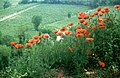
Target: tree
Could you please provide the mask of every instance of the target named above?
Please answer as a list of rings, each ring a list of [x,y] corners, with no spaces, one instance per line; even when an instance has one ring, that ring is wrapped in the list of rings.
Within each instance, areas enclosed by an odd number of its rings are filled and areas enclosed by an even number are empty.
[[[42,17],[37,15],[36,15],[32,17],[32,22],[34,26],[34,28],[37,32],[38,30],[38,28],[40,24],[42,21]]]
[[[3,9],[4,7],[4,9],[10,7],[11,5],[12,4],[8,1],[4,1]]]

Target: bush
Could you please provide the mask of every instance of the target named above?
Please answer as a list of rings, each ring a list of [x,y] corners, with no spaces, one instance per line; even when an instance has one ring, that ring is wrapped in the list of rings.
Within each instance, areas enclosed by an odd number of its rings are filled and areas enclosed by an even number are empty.
[[[4,45],[2,45],[4,46],[0,45],[0,70],[5,69],[6,66],[8,66],[9,60],[9,55],[11,51],[12,50],[8,47]]]
[[[71,13],[69,11],[68,16],[68,18],[71,18]]]
[[[32,17],[32,22],[34,26],[34,28],[37,32],[38,30],[38,28],[41,22],[42,22],[42,18],[43,17],[39,16],[36,15]]]
[[[8,1],[5,1],[3,7],[4,9],[10,7],[11,5],[12,4]]]

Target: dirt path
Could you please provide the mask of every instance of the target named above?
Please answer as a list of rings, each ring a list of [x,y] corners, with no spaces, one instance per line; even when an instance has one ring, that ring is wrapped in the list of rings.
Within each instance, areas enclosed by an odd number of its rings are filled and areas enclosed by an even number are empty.
[[[2,18],[0,18],[0,22],[1,22],[14,17],[20,14],[25,12],[38,6],[39,5],[35,5],[35,6],[30,7],[26,9],[22,10],[18,12],[16,12],[7,16],[6,16]]]

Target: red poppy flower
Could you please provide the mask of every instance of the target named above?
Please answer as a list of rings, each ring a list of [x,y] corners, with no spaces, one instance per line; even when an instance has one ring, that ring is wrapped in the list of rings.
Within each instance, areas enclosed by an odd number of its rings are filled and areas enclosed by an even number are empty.
[[[83,37],[85,35],[82,33],[78,33],[80,34],[75,34],[76,37]]]
[[[26,43],[26,47],[30,47],[34,44],[31,43]]]
[[[84,29],[77,29],[76,32],[76,34],[85,33],[87,31]]]
[[[94,30],[98,27],[94,26],[91,26],[93,27],[90,29]]]
[[[9,43],[13,46],[14,46],[18,43],[14,42]]]
[[[82,19],[82,16],[78,15],[78,19]]]
[[[97,15],[100,16],[100,17],[104,15],[102,14]]]
[[[39,36],[33,36],[34,39],[39,39],[41,37]]]
[[[94,40],[94,38],[86,38],[86,41],[89,42]]]
[[[32,44],[36,42],[35,41],[34,39],[30,39],[30,40],[27,42]]]
[[[117,8],[115,9],[120,10],[120,5],[115,5],[114,8]]]
[[[23,44],[17,44],[14,46],[18,49],[22,48],[23,46]]]
[[[34,40],[34,42],[40,43],[40,39],[36,39],[38,40]]]
[[[56,34],[59,36],[62,36],[63,33],[60,31]]]
[[[73,49],[70,47],[68,47],[70,52],[73,52]]]
[[[99,21],[102,21],[98,23],[103,23],[104,25],[104,20],[106,19],[103,18],[98,18]]]
[[[82,24],[86,26],[90,23],[86,21],[82,23]]]
[[[107,7],[105,7],[104,10],[105,12],[109,12],[111,10]]]
[[[41,37],[44,38],[50,38],[49,34],[42,34]]]
[[[114,8],[116,8],[116,9],[120,7],[120,5],[115,5]]]
[[[100,67],[105,67],[105,63],[100,61],[98,63]]]
[[[59,73],[57,76],[59,77],[63,77],[65,75],[63,73]]]
[[[80,22],[81,23],[82,23],[86,20],[81,19]]]
[[[80,26],[76,26],[76,29],[82,29],[82,27]]]
[[[56,30],[51,31],[55,34],[59,31]]]
[[[70,22],[69,24],[68,22],[68,26],[72,26],[73,24],[73,22]]]
[[[103,8],[99,7],[97,9],[98,12],[102,10],[101,9]]]
[[[105,10],[102,9],[101,12],[104,13],[105,13]]]
[[[94,15],[98,15],[98,12],[94,12]]]
[[[65,31],[67,29],[66,26],[63,26],[61,30],[61,31]]]
[[[87,28],[84,33],[87,35],[85,36],[90,36],[90,33]]]
[[[116,9],[119,10],[120,10],[120,6],[119,8]]]
[[[88,19],[90,17],[86,15],[84,18],[84,19]]]
[[[100,22],[98,22],[98,26],[104,26],[104,22],[102,21]]]
[[[86,16],[85,12],[79,12],[78,15],[82,18],[84,18]]]
[[[94,14],[90,14],[90,17],[94,17],[95,15]]]
[[[72,31],[65,31],[65,35],[71,35],[72,33]]]
[[[101,28],[105,28],[105,26],[98,26]]]

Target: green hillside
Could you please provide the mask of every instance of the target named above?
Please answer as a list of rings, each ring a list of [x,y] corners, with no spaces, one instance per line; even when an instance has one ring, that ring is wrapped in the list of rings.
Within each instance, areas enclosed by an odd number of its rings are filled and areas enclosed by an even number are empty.
[[[63,25],[67,25],[64,23],[59,25],[55,25],[54,23],[54,25],[50,27],[49,25],[52,23],[57,22],[63,20],[65,20],[67,18],[67,14],[70,12],[72,16],[76,16],[79,11],[85,11],[89,9],[88,7],[84,6],[68,5],[63,5],[59,4],[61,5],[56,4],[58,5],[54,4],[55,5],[51,4],[53,5],[49,4],[37,4],[40,5],[35,8],[28,11],[26,11],[26,12],[16,16],[14,19],[9,19],[0,23],[0,32],[1,30],[3,34],[15,35],[17,33],[15,33],[18,28],[19,30],[19,27],[24,26],[30,27],[28,28],[30,29],[29,32],[33,32],[34,28],[33,30],[33,24],[31,23],[32,17],[32,16],[37,15],[43,16],[42,17],[43,20],[41,26],[40,24],[40,28],[42,28],[42,29],[47,27],[51,29],[49,30],[55,29],[53,28],[61,27]],[[4,29],[8,30],[6,31],[2,30]],[[70,21],[68,20],[67,20],[68,22]],[[11,29],[8,28],[11,27]]]
[[[0,0],[0,9],[3,9],[4,0]]]
[[[4,8],[3,7],[5,1],[9,1],[12,5],[13,6],[17,5],[20,0],[0,0],[0,10]]]

